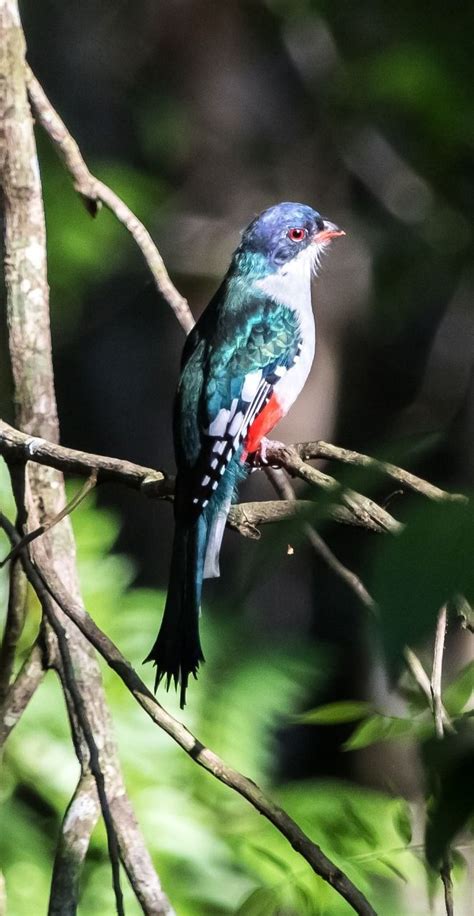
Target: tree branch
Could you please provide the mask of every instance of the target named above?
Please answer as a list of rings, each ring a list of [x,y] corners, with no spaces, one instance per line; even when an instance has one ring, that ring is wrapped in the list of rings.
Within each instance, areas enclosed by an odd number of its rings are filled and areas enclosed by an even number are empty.
[[[390,463],[347,449],[321,441],[298,443],[293,446],[298,455],[306,461],[312,459],[330,459],[358,467],[364,467],[389,477],[408,488],[423,495],[431,500],[440,501],[452,501],[467,502],[467,498],[464,494],[449,493],[405,470]]]
[[[4,0],[0,13],[0,121],[0,176],[5,229],[5,277],[9,341],[17,424],[32,441],[43,436],[52,443],[58,443],[59,435],[52,363],[43,200],[31,116],[26,90],[25,44],[16,0]],[[112,794],[125,795],[124,787],[97,661],[92,648],[57,606],[54,612],[66,634],[66,642],[79,695],[88,715],[97,746],[101,747],[101,762]],[[63,477],[57,470],[30,462],[25,467],[13,464],[9,467],[24,534],[56,517],[66,503]],[[61,576],[71,594],[79,598],[74,543],[69,519],[67,517],[42,537],[41,544],[48,551],[47,567]],[[37,666],[26,679],[23,668],[6,700],[7,717],[2,720],[7,734],[16,722],[38,682]],[[70,702],[68,706],[77,751],[80,745],[74,726],[74,711]],[[167,911],[156,907],[147,911],[151,915]]]
[[[174,491],[174,479],[165,473],[118,459],[96,455],[72,449],[35,437],[28,436],[0,420],[0,453],[8,463],[30,461],[48,467],[53,467],[68,473],[89,476],[93,471],[97,471],[97,483],[113,480],[138,490],[150,497],[170,499]],[[335,479],[304,463],[291,446],[276,442],[270,444],[268,449],[272,463],[282,466],[291,474],[334,494],[334,498],[341,498],[344,502],[343,506],[332,501],[328,506],[328,514],[336,521],[378,532],[398,532],[402,526],[388,512],[366,497],[351,490],[343,490]],[[248,537],[258,537],[255,528],[259,525],[290,518],[301,509],[311,509],[311,502],[298,500],[295,506],[288,501],[272,501],[243,504],[233,507],[229,515],[229,526]]]
[[[313,525],[304,522],[303,529],[309,542],[315,551],[332,571],[352,590],[363,605],[371,610],[375,609],[375,602],[357,575],[343,564],[335,555]],[[282,500],[295,501],[296,495],[292,486],[282,469],[267,468],[266,474]]]
[[[9,573],[9,593],[6,619],[0,653],[0,705],[8,690],[14,667],[15,658],[18,642],[22,633],[25,619],[26,607],[27,582],[21,564],[17,562],[12,562]]]
[[[341,869],[337,867],[285,812],[271,801],[256,784],[232,768],[194,737],[184,725],[169,714],[158,702],[110,638],[98,628],[77,596],[70,596],[56,573],[49,565],[43,542],[36,542],[35,547],[35,557],[34,564],[30,562],[24,548],[21,554],[27,576],[34,589],[41,595],[45,588],[51,597],[118,675],[134,698],[156,725],[165,731],[192,759],[222,782],[235,790],[271,822],[303,857],[318,875],[335,888],[342,897],[348,901],[355,911],[363,916],[374,916],[374,911],[364,896],[353,884]],[[11,523],[0,513],[0,523],[7,531],[11,531]]]
[[[99,817],[100,809],[94,777],[89,771],[81,774],[77,787],[64,816],[60,831],[54,862],[48,911],[48,916],[75,916],[79,891],[79,882],[91,835]]]
[[[444,649],[447,626],[447,608],[445,604],[440,610],[437,621],[434,646],[432,672],[430,684],[432,699],[432,706],[436,736],[441,740],[444,736],[444,729],[442,695],[442,673]],[[444,889],[445,905],[447,916],[454,916],[453,884],[451,874],[451,858],[449,848],[444,855],[440,870],[440,874]]]
[[[188,334],[194,325],[194,320],[188,304],[172,283],[160,254],[147,229],[117,194],[101,181],[91,174],[83,158],[78,145],[51,104],[32,71],[27,68],[27,80],[29,97],[38,121],[52,140],[67,169],[72,177],[75,190],[82,196],[89,212],[94,217],[98,211],[100,204],[104,204],[125,227],[132,236],[141,251],[155,282],[156,288],[173,310],[183,330]]]
[[[10,733],[16,725],[44,676],[45,672],[43,661],[43,653],[38,641],[36,641],[21,668],[15,680],[11,685],[0,707],[0,751],[1,751]]]

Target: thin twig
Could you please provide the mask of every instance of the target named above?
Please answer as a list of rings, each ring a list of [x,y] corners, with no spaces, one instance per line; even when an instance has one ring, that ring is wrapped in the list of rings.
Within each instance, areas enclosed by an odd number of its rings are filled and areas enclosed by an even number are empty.
[[[355,451],[347,449],[322,441],[298,443],[293,446],[299,456],[306,461],[312,459],[330,459],[335,460],[358,467],[364,467],[378,472],[393,479],[408,488],[423,495],[431,500],[440,501],[452,501],[467,502],[467,498],[464,494],[449,493],[405,470],[392,464]]]
[[[313,467],[302,460],[295,448],[268,439],[266,450],[266,457],[270,465],[276,464],[283,467],[291,476],[296,476],[310,484],[340,497],[341,502],[349,509],[361,525],[383,531],[395,533],[400,532],[403,526],[388,513],[369,498],[352,490],[341,486],[335,478]]]
[[[0,561],[0,570],[9,561],[13,560],[19,554],[22,549],[34,540],[48,531],[73,512],[77,508],[96,485],[98,473],[95,468],[78,493],[76,493],[63,509],[52,518],[46,521],[35,529],[23,536],[19,542],[12,548],[4,559]]]
[[[405,660],[410,671],[414,679],[420,690],[426,698],[430,709],[433,713],[434,709],[433,697],[430,679],[427,674],[420,660],[411,648],[405,646],[404,654]],[[441,701],[441,713],[444,730],[451,732],[455,732],[447,711]]]
[[[303,529],[310,544],[331,570],[353,591],[364,606],[372,610],[375,608],[375,603],[360,579],[356,574],[345,566],[336,556],[314,527],[308,523],[303,523]],[[283,470],[268,467],[265,473],[282,499],[294,501],[296,497],[295,491]]]
[[[442,697],[442,673],[444,649],[447,627],[447,608],[444,604],[439,613],[436,626],[431,679],[430,683],[433,702],[433,712],[436,736],[441,740],[444,736]],[[446,911],[447,916],[454,916],[454,908],[453,887],[451,873],[451,858],[449,849],[447,849],[443,857],[440,870],[440,874],[443,885]]]
[[[433,711],[436,733],[437,737],[441,739],[444,734],[442,707],[442,671],[444,647],[447,625],[447,610],[445,604],[439,613],[436,627],[431,682],[431,691],[433,702]]]
[[[348,901],[355,911],[363,916],[374,916],[374,910],[364,896],[339,867],[335,865],[284,811],[270,800],[255,783],[227,765],[222,759],[196,739],[184,725],[169,714],[159,703],[109,637],[99,629],[77,598],[69,595],[56,574],[49,566],[42,542],[37,542],[35,564],[31,564],[23,551],[21,555],[25,566],[25,571],[34,589],[41,593],[45,588],[53,599],[122,680],[134,698],[156,725],[165,731],[193,760],[219,780],[239,793],[258,811],[265,816],[303,857],[318,875],[335,888],[342,897]],[[0,514],[0,523],[10,530],[12,525]]]
[[[73,180],[75,190],[82,196],[91,215],[95,215],[101,203],[105,205],[127,229],[140,249],[156,284],[157,289],[173,310],[183,330],[188,334],[194,325],[194,320],[188,304],[172,283],[160,254],[149,232],[127,205],[108,186],[91,174],[83,158],[78,145],[53,107],[33,73],[28,67],[27,72],[27,81],[29,97],[37,119],[53,142]]]

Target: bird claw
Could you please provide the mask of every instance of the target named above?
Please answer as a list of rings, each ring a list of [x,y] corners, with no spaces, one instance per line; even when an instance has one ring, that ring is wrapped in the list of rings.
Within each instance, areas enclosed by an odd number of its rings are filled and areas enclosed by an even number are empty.
[[[275,440],[271,440],[266,437],[262,437],[258,449],[248,458],[253,470],[255,470],[266,467],[279,467],[279,465],[271,465],[269,460],[267,457],[267,451],[277,445],[283,445],[283,443],[278,442]]]

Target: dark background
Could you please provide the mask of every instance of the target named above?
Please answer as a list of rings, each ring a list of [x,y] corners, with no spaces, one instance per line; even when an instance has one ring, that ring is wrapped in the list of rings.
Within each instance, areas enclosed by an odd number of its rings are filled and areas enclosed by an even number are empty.
[[[442,3],[174,2],[104,2],[22,4],[31,65],[77,141],[90,167],[119,192],[150,228],[175,282],[198,316],[220,281],[242,229],[258,210],[284,199],[306,201],[345,228],[348,238],[333,245],[314,293],[319,335],[315,368],[301,398],[275,434],[287,441],[322,438],[369,453],[400,453],[415,470],[452,489],[472,483],[474,316],[472,254],[474,118],[470,90],[474,75],[469,36],[474,14],[448,15]],[[183,335],[170,309],[159,300],[141,257],[123,229],[104,211],[93,222],[83,210],[46,139],[38,132],[46,198],[57,390],[64,443],[173,470],[170,416]],[[281,552],[271,574],[265,568],[250,599],[249,626],[274,638],[309,632],[342,648],[339,683],[328,686],[331,697],[367,690],[367,662],[360,607],[304,547],[291,561]],[[171,539],[169,506],[152,504],[112,487],[102,498],[119,507],[123,520],[119,546],[136,557],[139,582],[165,587]],[[260,549],[228,534],[224,554],[224,581],[207,587],[216,607],[232,581],[237,588],[248,558]],[[341,557],[364,574],[364,559],[371,546],[370,536],[331,532],[331,544]],[[248,497],[270,493],[262,475],[256,475],[243,492]],[[289,768],[312,770],[312,762],[290,752]],[[144,634],[144,652],[154,634]],[[347,767],[347,758],[327,765]]]
[[[122,195],[151,231],[175,283],[198,316],[218,285],[243,228],[258,211],[283,199],[307,202],[346,230],[347,237],[334,243],[313,292],[318,324],[318,358],[304,392],[275,435],[289,442],[321,438],[371,454],[386,454],[448,489],[469,488],[473,482],[473,202],[474,111],[472,107],[474,8],[467,3],[449,11],[444,2],[303,2],[214,2],[210,0],[38,2],[23,0],[22,9],[30,65],[78,143],[92,171]],[[56,379],[63,443],[173,471],[171,409],[184,336],[168,306],[158,297],[141,257],[125,230],[104,210],[93,221],[83,208],[47,139],[37,131],[46,207]],[[335,664],[322,689],[317,675],[306,702],[354,698],[387,698],[390,688],[360,605],[303,544],[288,558],[282,544],[268,563],[269,533],[257,544],[226,534],[221,580],[206,587],[214,625],[238,618],[238,646],[285,645],[291,638],[329,647]],[[344,726],[330,731],[304,728],[280,732],[279,771],[287,777],[344,776],[413,793],[419,785],[416,764],[399,767],[397,757],[344,755],[339,746],[347,731]],[[165,588],[171,540],[171,509],[109,485],[99,499],[119,511],[122,524],[116,548],[134,557],[136,584]],[[332,526],[322,531],[336,553],[369,584],[373,536]],[[271,492],[262,474],[255,474],[245,486],[243,498],[263,497]],[[12,418],[6,359],[0,371],[0,403],[4,416]],[[234,607],[250,567],[259,569],[243,612]],[[404,499],[396,496],[389,508],[403,518]],[[142,656],[148,651],[155,632],[142,632]],[[452,665],[461,664],[456,641],[451,647]],[[384,499],[395,487],[375,491]]]

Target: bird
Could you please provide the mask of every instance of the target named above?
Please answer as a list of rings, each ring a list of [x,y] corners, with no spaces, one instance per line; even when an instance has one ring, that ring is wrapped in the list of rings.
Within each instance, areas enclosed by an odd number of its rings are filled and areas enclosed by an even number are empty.
[[[307,204],[284,202],[268,208],[255,217],[243,233],[222,283],[185,341],[173,415],[173,432],[177,471],[174,500],[175,527],[166,603],[158,636],[145,662],[153,661],[156,667],[155,692],[163,678],[168,691],[172,681],[180,693],[180,707],[184,708],[190,674],[195,677],[204,658],[199,633],[203,580],[220,576],[219,555],[227,517],[239,484],[259,459],[264,463],[266,436],[286,414],[304,386],[313,362],[316,336],[310,282],[321,266],[321,256],[333,239],[346,233]]]

